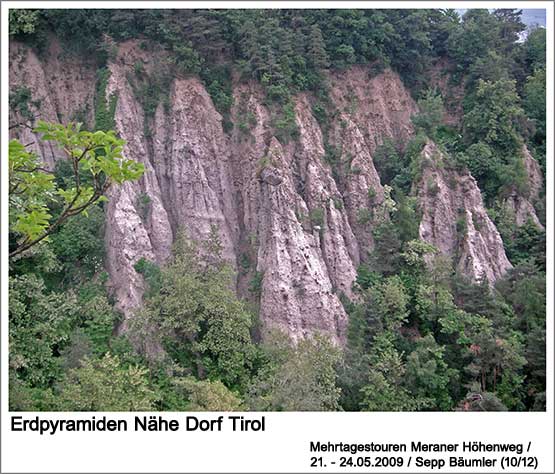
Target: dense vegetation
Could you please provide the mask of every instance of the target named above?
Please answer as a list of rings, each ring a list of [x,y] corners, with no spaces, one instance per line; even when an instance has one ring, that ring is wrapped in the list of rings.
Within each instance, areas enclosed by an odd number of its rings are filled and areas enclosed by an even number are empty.
[[[91,163],[106,163],[95,175],[87,164],[80,199],[96,197],[88,213],[62,214],[74,200],[81,173],[62,159],[54,174],[26,173],[38,167],[37,158],[15,142],[10,147],[10,175],[28,189],[25,202],[12,193],[10,232],[10,408],[20,410],[539,410],[545,409],[545,232],[532,222],[519,228],[501,203],[514,190],[527,197],[529,188],[523,165],[522,146],[526,144],[545,171],[545,29],[532,29],[524,42],[516,42],[524,27],[516,10],[470,10],[461,18],[451,10],[10,10],[10,34],[41,49],[52,33],[67,43],[68,51],[93,56],[98,63],[98,97],[104,97],[108,72],[104,66],[119,41],[137,37],[148,48],[163,47],[171,61],[156,80],[145,79],[139,63],[133,84],[145,107],[146,127],[173,74],[198,74],[225,118],[228,130],[237,125],[229,122],[232,80],[256,79],[264,86],[278,136],[282,141],[296,138],[292,100],[295,93],[309,90],[314,101],[313,111],[324,131],[333,114],[327,91],[326,70],[367,63],[374,75],[387,66],[397,70],[418,101],[420,112],[413,120],[417,132],[409,144],[386,142],[375,152],[375,164],[390,193],[372,231],[377,247],[358,271],[356,301],[343,300],[350,317],[347,346],[340,351],[322,336],[292,344],[282,333],[271,333],[261,343],[256,311],[230,291],[234,276],[222,257],[216,231],[206,242],[190,242],[183,236],[177,240],[172,258],[161,268],[143,258],[136,267],[148,284],[144,307],[137,313],[125,337],[115,331],[121,319],[105,286],[103,229],[104,205],[100,198],[106,179],[116,172],[109,165],[122,144],[111,132],[116,98],[97,101],[92,133],[41,124],[44,140],[70,140],[78,148],[86,139],[114,146],[90,157]],[[449,157],[447,166],[470,170],[478,182],[514,267],[494,288],[465,281],[433,247],[418,240],[418,211],[410,189],[418,173],[418,155],[428,137],[434,139]],[[450,109],[454,99],[431,87],[430,69],[440,59],[449,70],[449,88],[461,90],[462,115],[459,127],[443,123],[444,108]],[[32,120],[29,91],[20,87],[10,95],[10,107],[24,120]],[[543,223],[545,188],[534,204]],[[131,168],[129,174],[114,181],[137,178],[141,170]],[[264,275],[257,274],[250,288],[255,294]],[[333,163],[333,149],[326,154]]]

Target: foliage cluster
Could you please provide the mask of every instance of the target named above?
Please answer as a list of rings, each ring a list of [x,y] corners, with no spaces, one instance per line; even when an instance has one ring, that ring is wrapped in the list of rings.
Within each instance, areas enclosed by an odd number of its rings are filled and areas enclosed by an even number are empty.
[[[9,196],[10,218],[10,257],[18,255],[45,239],[64,222],[71,217],[87,211],[90,207],[105,199],[105,193],[112,184],[120,184],[140,177],[143,172],[143,165],[132,160],[125,159],[122,155],[124,141],[117,138],[114,132],[90,132],[81,130],[81,124],[70,123],[66,126],[39,121],[35,132],[41,134],[43,140],[53,142],[64,151],[67,160],[73,172],[71,179],[63,183],[56,182],[52,173],[43,168],[37,155],[28,151],[17,139],[9,142]]]

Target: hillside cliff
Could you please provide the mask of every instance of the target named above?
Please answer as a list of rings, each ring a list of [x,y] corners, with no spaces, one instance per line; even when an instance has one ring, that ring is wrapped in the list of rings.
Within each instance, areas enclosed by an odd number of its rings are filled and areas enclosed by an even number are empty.
[[[142,257],[161,264],[169,256],[175,236],[182,230],[192,239],[204,239],[216,228],[226,257],[237,271],[237,292],[258,304],[264,327],[278,326],[296,340],[320,330],[339,342],[345,341],[347,317],[340,295],[351,296],[358,267],[373,249],[372,220],[362,222],[360,216],[383,203],[384,191],[372,158],[378,146],[387,138],[402,147],[414,133],[411,118],[418,108],[396,73],[388,69],[373,75],[368,68],[358,67],[329,74],[330,100],[335,113],[325,131],[314,115],[310,96],[302,93],[293,99],[297,135],[286,141],[276,136],[271,112],[258,83],[235,83],[233,87],[234,104],[231,110],[232,131],[225,131],[222,117],[202,83],[196,77],[177,77],[172,80],[165,101],[158,102],[153,113],[145,111],[132,78],[139,60],[144,66],[144,76],[156,74],[156,58],[132,41],[121,44],[116,56],[108,62],[108,78],[100,98],[94,64],[65,55],[55,41],[40,59],[32,50],[14,42],[10,49],[10,88],[24,85],[32,91],[31,112],[40,111],[40,119],[61,123],[78,119],[92,126],[99,100],[114,105],[114,128],[126,141],[125,156],[145,164],[145,173],[140,181],[111,190],[106,213],[106,264],[117,306],[125,314],[122,330],[141,302],[146,283],[133,267]],[[431,141],[422,150],[422,158],[429,162],[412,189],[421,209],[420,237],[454,259],[458,271],[476,281],[484,276],[492,283],[512,267],[505,254],[501,237],[485,210],[479,188],[470,174],[443,168],[440,149]],[[42,145],[29,128],[16,128],[11,133],[31,145],[51,168],[60,152]],[[536,216],[529,201],[514,194],[509,203],[515,210],[518,224]],[[526,166],[535,196],[542,178],[538,165],[526,150]],[[21,121],[21,113],[12,109],[12,124]],[[329,149],[335,150],[334,160],[329,160]]]
[[[483,203],[481,194],[475,180],[470,174],[448,168],[442,153],[434,143],[429,141],[422,151],[423,162],[421,179],[414,186],[422,213],[422,218],[419,229],[420,238],[436,247],[440,252],[453,258],[458,272],[476,281],[485,278],[491,285],[512,266],[506,257],[501,238],[495,226],[489,217]]]

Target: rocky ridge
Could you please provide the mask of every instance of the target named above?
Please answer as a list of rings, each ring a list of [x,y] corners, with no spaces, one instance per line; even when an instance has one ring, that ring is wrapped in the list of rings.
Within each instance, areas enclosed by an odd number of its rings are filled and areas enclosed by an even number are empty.
[[[526,146],[522,146],[522,152],[523,162],[528,180],[528,188],[526,193],[519,192],[516,188],[512,190],[505,200],[505,209],[511,213],[517,226],[522,226],[530,220],[537,226],[542,229],[544,228],[538,217],[533,203],[538,200],[543,180],[542,172],[539,164],[532,156]]]
[[[441,253],[453,258],[457,271],[475,281],[485,278],[491,285],[512,266],[506,257],[501,238],[494,224],[489,217],[483,203],[481,193],[474,178],[467,172],[461,172],[449,168],[444,156],[435,143],[428,141],[421,153],[421,177],[414,187],[422,214],[419,230],[420,238],[436,247]]]
[[[133,267],[141,257],[161,263],[170,255],[172,242],[181,230],[194,239],[205,239],[213,228],[218,230],[225,256],[238,271],[237,290],[241,295],[257,301],[264,327],[278,326],[296,340],[320,330],[340,343],[345,339],[347,316],[340,300],[341,293],[351,297],[357,267],[373,248],[371,224],[359,222],[360,213],[381,203],[384,192],[371,156],[386,137],[398,143],[405,143],[413,132],[410,118],[418,109],[397,75],[388,69],[374,76],[361,67],[330,75],[331,100],[336,112],[326,136],[313,114],[309,96],[302,94],[295,98],[295,119],[299,136],[289,141],[280,140],[272,133],[271,112],[257,83],[235,84],[231,119],[236,124],[248,116],[244,127],[235,127],[230,134],[224,132],[221,118],[204,86],[195,78],[178,77],[172,81],[167,106],[158,104],[148,134],[145,113],[128,79],[138,58],[149,66],[148,54],[131,41],[120,45],[118,56],[108,64],[110,72],[105,99],[116,96],[115,122],[118,133],[126,140],[125,156],[144,163],[146,172],[140,181],[112,190],[107,207],[106,262],[118,306],[125,316],[122,330],[141,301],[145,282]],[[484,275],[491,283],[511,266],[505,255],[500,235],[485,211],[478,186],[469,174],[456,174],[438,167],[434,157],[439,151],[430,141],[421,153],[433,164],[425,169],[415,191],[423,211],[419,236],[455,258],[459,270],[475,280]],[[90,124],[95,92],[95,70],[85,63],[77,65],[54,49],[40,59],[31,51],[18,44],[9,51],[16,65],[10,71],[10,83],[27,85],[40,102],[41,119],[66,122],[83,109]],[[35,148],[50,167],[59,156],[55,149]],[[29,129],[12,132],[25,142],[38,142]],[[326,145],[338,149],[338,164],[326,160]],[[456,230],[462,210],[467,222],[463,232]],[[528,164],[534,183],[539,181],[533,161]]]

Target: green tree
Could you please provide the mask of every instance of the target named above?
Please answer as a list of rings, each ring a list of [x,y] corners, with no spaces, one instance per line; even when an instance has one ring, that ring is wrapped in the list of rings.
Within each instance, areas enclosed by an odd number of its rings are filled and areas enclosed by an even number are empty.
[[[50,247],[55,254],[60,265],[59,271],[57,273],[58,278],[53,279],[49,286],[60,285],[65,288],[72,283],[80,283],[88,281],[103,270],[104,248],[104,242],[103,238],[105,217],[104,210],[99,206],[94,206],[86,214],[79,214],[68,220],[50,235]]]
[[[335,411],[339,409],[340,390],[336,383],[336,366],[339,361],[340,353],[329,340],[319,334],[301,341],[294,347],[288,337],[280,333],[273,333],[268,336],[263,346],[267,362],[251,385],[248,396],[249,407],[254,410],[289,411]]]
[[[361,411],[412,411],[430,405],[431,400],[414,398],[403,385],[406,368],[401,355],[395,348],[392,341],[391,333],[385,332],[375,338],[372,349],[369,355],[369,363],[368,384],[361,389],[362,399],[360,406]]]
[[[308,53],[309,64],[316,69],[325,69],[329,67],[329,59],[326,50],[324,41],[321,30],[317,24],[311,25],[310,33]]]
[[[238,411],[242,410],[242,403],[235,393],[231,391],[223,384],[219,381],[212,381],[208,380],[200,381],[190,378],[176,378],[171,381],[175,389],[181,396],[187,400],[187,411]]]
[[[538,396],[545,392],[546,376],[546,329],[545,325],[546,303],[546,289],[545,274],[530,262],[525,262],[510,270],[507,274],[496,286],[507,302],[511,304],[516,316],[515,326],[523,334],[525,342],[525,356],[527,363],[524,369],[529,404]]]
[[[35,131],[41,135],[44,141],[52,141],[63,150],[73,170],[73,178],[70,183],[63,187],[57,185],[51,172],[44,168],[35,154],[27,151],[23,145],[16,140],[11,141],[9,147],[9,186],[10,232],[13,236],[10,242],[10,258],[18,255],[44,240],[69,218],[85,212],[93,205],[105,199],[105,193],[111,185],[137,179],[142,175],[144,168],[142,164],[123,158],[122,153],[124,141],[117,138],[114,132],[89,132],[80,130],[81,124],[71,123],[67,126],[47,123],[40,121]],[[54,216],[51,207],[57,207],[58,212]],[[89,181],[83,181],[83,173],[88,177]]]
[[[502,159],[498,157],[493,148],[481,141],[469,145],[465,152],[457,155],[457,159],[460,164],[466,166],[473,176],[478,182],[480,188],[488,198],[494,197],[501,184],[498,173],[502,166]]]
[[[396,333],[407,320],[409,312],[408,310],[409,296],[400,277],[396,275],[383,278],[375,275],[369,280],[370,285],[367,289],[361,288],[361,296],[358,303],[354,304],[350,310],[350,322],[348,334],[349,338],[349,349],[353,350],[362,355],[371,348],[374,338],[385,332]]]
[[[539,265],[543,265],[545,257],[545,230],[539,228],[537,224],[529,218],[522,226],[516,228],[516,224],[513,219],[513,227],[509,230],[512,232],[502,234],[507,255],[511,262],[516,265],[533,260]]]
[[[448,42],[450,37],[455,34],[456,30],[461,27],[461,20],[458,12],[454,9],[434,9],[429,11],[429,22],[432,26],[429,32],[430,41],[435,54],[440,57],[444,57],[448,56],[449,46]]]
[[[418,92],[426,81],[425,72],[432,59],[432,38],[430,33],[432,22],[430,18],[430,10],[403,10],[399,9],[390,11],[388,21],[393,32],[389,33],[390,37],[386,45],[387,56],[394,68],[398,70],[409,87]]]
[[[22,9],[9,9],[9,35],[31,34],[35,32],[39,20],[40,14],[40,10]]]
[[[200,57],[199,53],[195,50],[190,42],[186,42],[183,44],[178,44],[173,47],[173,51],[174,55],[172,59],[180,72],[184,74],[198,74],[200,71],[204,60]]]
[[[176,242],[173,255],[169,262],[161,268],[159,291],[148,296],[143,309],[136,315],[133,329],[140,341],[151,336],[153,326],[164,347],[175,362],[192,370],[199,379],[212,378],[219,379],[230,388],[243,388],[248,383],[253,354],[250,332],[252,317],[242,302],[238,300],[232,290],[232,273],[228,264],[222,259],[220,242],[214,237],[200,246],[181,235]]]
[[[538,69],[545,68],[546,62],[546,29],[538,27],[531,30],[528,35],[524,44],[524,58],[527,71],[531,73]]]
[[[434,89],[428,89],[423,97],[418,101],[419,113],[411,118],[415,128],[422,128],[430,138],[435,139],[436,135],[437,127],[441,124],[444,112],[443,104],[443,100],[440,93]]]
[[[544,66],[543,68],[537,68],[532,75],[527,78],[524,88],[524,94],[523,107],[528,117],[534,121],[535,127],[535,133],[534,138],[538,146],[545,146],[546,128],[546,70]]]
[[[389,220],[385,220],[372,228],[372,235],[374,239],[374,248],[369,257],[369,263],[372,268],[385,275],[392,275],[399,269],[399,254],[402,244],[398,234],[398,231],[394,223]]]
[[[387,139],[376,148],[373,157],[373,161],[383,184],[390,184],[395,177],[400,173],[405,165],[394,144],[391,139]]]
[[[507,153],[516,153],[522,143],[518,133],[518,122],[523,116],[523,111],[520,106],[520,101],[516,89],[516,81],[508,80],[501,80],[494,82],[488,82],[479,80],[475,98],[464,116],[464,135],[467,143],[474,143],[482,141],[487,145],[501,150]]]
[[[340,398],[340,405],[343,410],[348,411],[358,411],[362,400],[361,389],[368,384],[368,357],[366,351],[366,346],[369,339],[365,322],[364,317],[360,317],[362,312],[349,312],[349,332],[347,344],[342,353],[342,357],[337,368],[337,384],[341,391]],[[361,309],[361,304],[356,307]]]
[[[150,387],[147,375],[147,369],[139,366],[124,367],[118,357],[107,353],[101,360],[85,359],[81,367],[70,370],[66,378],[60,385],[58,399],[58,409],[64,411],[152,411],[157,397],[156,392]]]
[[[56,409],[56,398],[52,391],[52,389],[48,388],[32,387],[27,383],[18,378],[14,371],[10,370],[9,375],[9,407],[10,411],[52,411]]]
[[[462,23],[460,27],[454,29],[448,40],[448,51],[450,56],[455,60],[458,70],[461,72],[465,71],[480,58],[486,57],[489,51],[494,51],[499,43],[499,36],[500,26],[498,21],[495,17],[485,9],[471,9],[466,11],[462,18]]]
[[[524,379],[522,370],[526,362],[521,336],[518,332],[496,329],[490,320],[480,315],[472,315],[461,311],[457,314],[453,313],[440,320],[443,332],[457,335],[457,343],[462,346],[461,356],[467,361],[465,369],[472,381],[478,383],[482,392],[494,392],[511,409],[522,409],[522,399],[524,395],[521,390]]]
[[[428,407],[432,409],[447,411],[453,407],[453,401],[449,393],[449,385],[457,374],[457,371],[449,367],[444,359],[444,347],[437,344],[432,334],[418,340],[415,348],[407,357],[405,378],[404,382],[407,388],[416,399],[428,399],[433,400],[433,404]]]
[[[485,56],[477,58],[473,64],[469,68],[467,83],[467,89],[472,89],[480,80],[494,82],[503,79],[508,80],[510,76],[510,58],[494,50],[492,50],[487,52]]]
[[[413,277],[414,284],[413,288],[412,311],[414,315],[418,317],[419,324],[422,332],[427,333],[431,333],[437,337],[439,330],[439,319],[446,316],[448,314],[456,311],[456,307],[450,286],[453,271],[451,259],[443,255],[438,255],[428,256],[428,264],[426,269]]]
[[[519,33],[525,30],[526,26],[521,20],[522,10],[514,9],[494,9],[493,16],[499,21],[499,33],[500,41],[505,50],[509,50],[519,38]]]
[[[59,359],[55,356],[57,352],[63,350],[68,344],[78,316],[77,300],[74,294],[54,293],[47,293],[43,281],[35,275],[10,276],[9,283],[9,311],[10,367],[17,377],[32,387],[47,387],[61,375],[61,368]]]
[[[409,241],[404,244],[401,256],[407,267],[411,268],[413,272],[420,273],[424,273],[426,266],[426,258],[436,255],[438,251],[434,246],[422,240],[415,240]]]
[[[369,297],[368,306],[375,310],[384,330],[389,331],[396,331],[407,320],[408,312],[407,308],[408,302],[408,297],[400,276],[391,276],[369,289]]]

